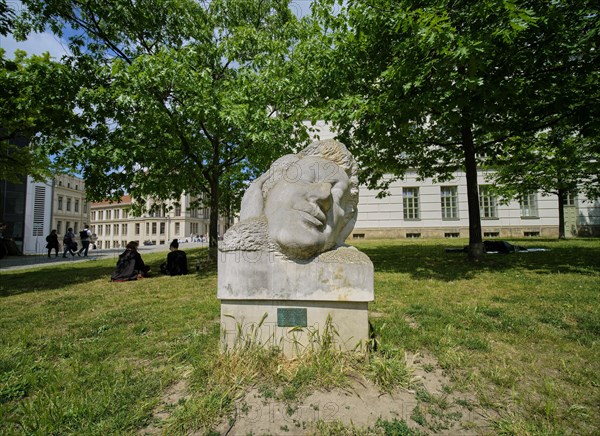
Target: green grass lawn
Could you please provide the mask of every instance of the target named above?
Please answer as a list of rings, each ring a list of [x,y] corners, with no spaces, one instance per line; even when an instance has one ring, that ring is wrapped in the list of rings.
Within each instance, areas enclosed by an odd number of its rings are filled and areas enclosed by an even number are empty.
[[[283,372],[277,354],[256,352],[249,356],[221,356],[218,351],[220,306],[216,296],[216,269],[207,267],[182,278],[158,276],[130,283],[111,283],[108,278],[114,267],[114,259],[60,264],[51,267],[0,272],[0,433],[23,433],[132,434],[147,426],[167,387],[185,378],[190,395],[174,407],[162,428],[169,433],[211,429],[248,385],[258,386],[266,394],[279,388],[284,398],[295,399],[321,382],[329,386],[343,383],[334,360],[317,359]],[[600,430],[600,240],[545,241],[541,240],[516,241],[520,245],[550,248],[547,252],[489,255],[480,264],[467,263],[465,255],[445,253],[444,247],[465,245],[465,240],[382,241],[358,242],[354,244],[370,256],[375,266],[375,302],[369,306],[379,345],[380,364],[391,365],[407,350],[432,352],[452,379],[452,389],[474,392],[482,406],[496,412],[494,432],[509,434],[591,434]],[[144,254],[144,258],[156,272],[166,253]],[[189,250],[190,265],[205,261],[205,250]],[[353,369],[368,372],[374,367],[357,363]]]

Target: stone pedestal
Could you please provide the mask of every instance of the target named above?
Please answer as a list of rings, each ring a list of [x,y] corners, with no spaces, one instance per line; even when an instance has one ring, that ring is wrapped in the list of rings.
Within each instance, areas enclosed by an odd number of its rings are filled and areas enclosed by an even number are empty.
[[[221,335],[223,349],[230,349],[245,342],[254,342],[264,346],[275,346],[281,348],[286,356],[292,357],[312,348],[317,348],[324,342],[333,341],[335,347],[342,350],[363,350],[369,340],[368,319],[368,303],[374,299],[373,284],[373,265],[367,256],[352,247],[341,247],[305,261],[291,260],[271,251],[239,251],[219,252],[218,297],[221,301]]]

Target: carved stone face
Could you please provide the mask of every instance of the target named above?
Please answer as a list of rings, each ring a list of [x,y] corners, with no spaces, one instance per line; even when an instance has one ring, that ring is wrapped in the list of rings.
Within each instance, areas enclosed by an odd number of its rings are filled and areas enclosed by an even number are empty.
[[[350,181],[347,175],[338,165],[327,159],[309,156],[301,159],[287,168],[283,176],[270,190],[265,201],[264,211],[267,221],[269,235],[281,248],[282,252],[293,257],[307,258],[331,248],[335,246],[342,230],[347,223],[345,205],[350,188]]]

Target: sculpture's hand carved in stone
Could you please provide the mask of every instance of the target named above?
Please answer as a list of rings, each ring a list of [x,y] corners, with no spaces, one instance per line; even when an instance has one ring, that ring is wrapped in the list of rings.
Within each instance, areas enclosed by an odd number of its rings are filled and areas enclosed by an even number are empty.
[[[241,220],[226,233],[221,249],[225,251],[240,250],[266,250],[280,252],[293,259],[307,259],[340,246],[353,229],[357,214],[358,191],[357,168],[356,162],[343,144],[335,140],[315,141],[298,154],[284,156],[273,163],[269,170],[252,183],[242,201]]]

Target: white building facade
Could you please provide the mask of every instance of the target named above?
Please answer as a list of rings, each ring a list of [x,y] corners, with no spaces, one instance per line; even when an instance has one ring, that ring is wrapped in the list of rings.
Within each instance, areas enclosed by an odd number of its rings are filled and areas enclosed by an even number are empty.
[[[419,181],[415,172],[408,172],[403,180],[392,183],[389,190],[390,195],[383,198],[377,198],[378,191],[373,191],[361,186],[358,210],[358,217],[352,236],[354,238],[423,238],[427,237],[448,238],[469,238],[469,227],[466,178],[464,173],[457,172],[453,180],[441,183],[435,183],[430,179]],[[524,237],[543,237],[554,238],[558,237],[558,201],[556,196],[543,196],[538,193],[532,193],[521,200],[503,204],[490,191],[484,175],[481,171],[478,176],[480,213],[483,237],[519,238]],[[565,205],[565,233],[567,237],[580,236],[591,236],[600,234],[600,203],[569,197]]]
[[[102,202],[90,203],[90,229],[94,235],[93,239],[100,249],[124,248],[128,242],[134,241],[141,245],[145,243],[155,245],[169,244],[173,239],[188,240],[198,236],[208,237],[209,229],[209,208],[197,208],[189,207],[194,200],[188,195],[182,195],[179,201],[171,201],[167,202],[155,212],[145,213],[141,216],[134,216],[131,212],[134,200],[129,196],[124,196],[119,203]],[[223,235],[227,227],[225,220],[221,218],[219,222],[219,234]],[[151,200],[147,200],[147,206],[151,206]]]

